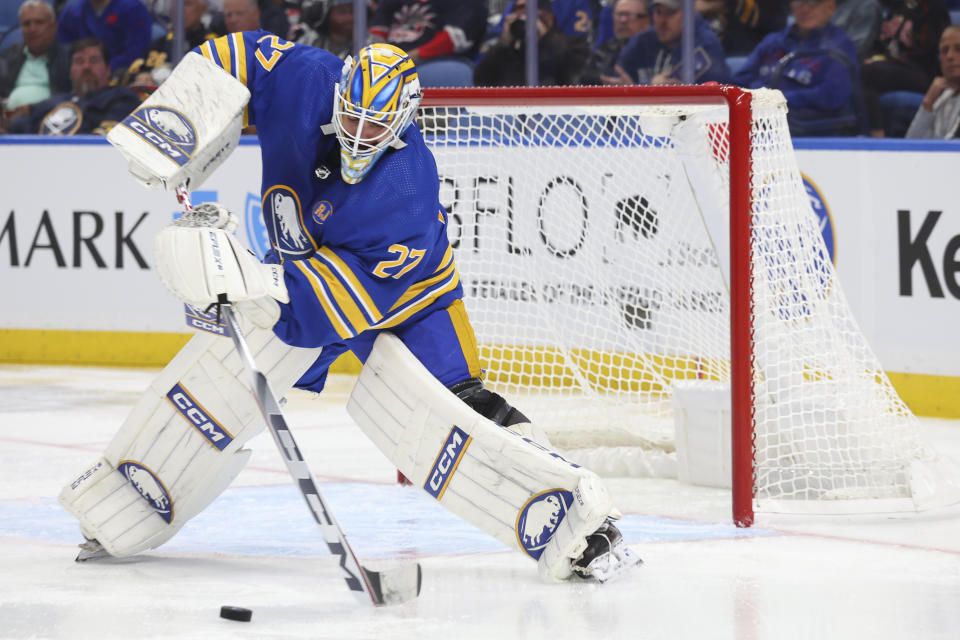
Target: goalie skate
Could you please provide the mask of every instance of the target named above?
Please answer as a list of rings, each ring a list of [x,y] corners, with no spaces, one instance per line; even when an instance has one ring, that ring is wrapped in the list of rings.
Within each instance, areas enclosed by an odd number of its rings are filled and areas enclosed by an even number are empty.
[[[587,537],[587,546],[579,558],[573,562],[572,568],[574,573],[582,578],[604,583],[620,576],[631,568],[640,565],[642,561],[636,553],[624,544],[621,533],[614,525],[612,519],[608,518],[601,528]]]
[[[109,554],[96,539],[86,538],[84,542],[78,545],[80,550],[75,560],[77,562],[85,562],[91,560],[96,560],[114,557]]]

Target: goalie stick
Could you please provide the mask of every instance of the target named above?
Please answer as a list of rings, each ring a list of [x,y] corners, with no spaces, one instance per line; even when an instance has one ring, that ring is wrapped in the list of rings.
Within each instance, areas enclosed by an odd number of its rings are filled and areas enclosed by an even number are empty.
[[[361,566],[331,510],[317,488],[312,475],[287,424],[275,395],[270,388],[266,377],[257,367],[229,301],[223,293],[216,305],[228,324],[231,336],[244,367],[252,378],[252,393],[290,474],[294,480],[321,531],[330,553],[337,556],[348,588],[362,598],[361,594],[366,594],[374,605],[399,604],[417,597],[420,593],[422,573],[419,563],[375,571]],[[187,213],[191,208],[189,194],[183,185],[176,189],[177,197]]]

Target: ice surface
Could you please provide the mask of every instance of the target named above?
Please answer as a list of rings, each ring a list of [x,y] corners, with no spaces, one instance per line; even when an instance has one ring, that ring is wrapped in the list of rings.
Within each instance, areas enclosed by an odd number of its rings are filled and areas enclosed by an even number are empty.
[[[791,638],[960,638],[960,507],[909,517],[761,517],[753,530],[739,530],[729,524],[730,500],[728,491],[686,486],[671,480],[610,479],[609,486],[625,516],[620,529],[646,562],[643,567],[615,583],[547,585],[538,580],[534,563],[445,512],[418,490],[396,486],[394,469],[352,425],[344,410],[349,381],[335,380],[321,398],[295,393],[286,408],[290,424],[322,490],[362,561],[369,565],[418,560],[424,571],[423,593],[415,602],[377,609],[351,596],[267,434],[252,440],[253,458],[231,488],[164,547],[127,560],[74,564],[79,534],[74,521],[54,500],[61,487],[99,455],[154,372],[134,370],[0,366],[0,541],[0,638],[461,638],[705,638],[757,640]],[[960,423],[927,420],[925,432],[940,452],[960,458]],[[220,605],[251,607],[254,619],[248,624],[218,618]]]

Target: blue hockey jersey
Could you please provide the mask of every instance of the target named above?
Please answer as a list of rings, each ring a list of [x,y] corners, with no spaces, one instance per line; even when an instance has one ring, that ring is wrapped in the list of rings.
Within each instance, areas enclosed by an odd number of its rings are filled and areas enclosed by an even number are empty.
[[[681,75],[682,57],[682,48],[679,40],[667,46],[659,42],[655,31],[652,27],[631,37],[623,48],[617,62],[636,83],[647,86],[655,76],[666,73],[669,77],[679,80]],[[698,15],[695,19],[694,46],[694,83],[715,82],[724,83],[729,81],[730,73],[720,41],[703,18]]]
[[[733,83],[746,88],[771,86],[782,90],[790,109],[808,108],[829,111],[839,109],[850,102],[858,72],[856,46],[843,30],[834,24],[828,24],[823,28],[802,35],[794,25],[767,35],[751,53],[742,67],[733,77]]]
[[[439,202],[439,182],[435,161],[414,123],[402,137],[407,147],[388,150],[360,183],[349,185],[342,181],[339,168],[339,147],[335,134],[325,135],[320,128],[332,120],[334,92],[344,61],[321,49],[287,42],[270,33],[261,31],[229,34],[194,49],[245,84],[252,94],[245,117],[258,128],[262,159],[262,212],[276,260],[283,264],[290,303],[281,305],[281,318],[273,330],[285,343],[308,348],[347,341],[370,329],[392,328],[437,308],[447,307],[462,297],[462,288],[447,235],[447,214]]]

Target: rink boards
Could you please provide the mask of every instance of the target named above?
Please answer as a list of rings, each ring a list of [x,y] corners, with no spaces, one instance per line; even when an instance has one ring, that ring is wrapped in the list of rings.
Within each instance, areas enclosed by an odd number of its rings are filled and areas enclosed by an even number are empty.
[[[98,137],[59,140],[0,137],[0,161],[5,177],[0,203],[0,240],[0,361],[159,366],[188,338],[181,307],[163,288],[153,271],[152,240],[156,230],[170,221],[178,208],[171,194],[143,189],[127,175],[121,156]],[[960,146],[948,143],[902,141],[810,140],[797,143],[799,164],[811,202],[812,215],[817,215],[857,321],[897,388],[914,410],[921,414],[960,416],[960,361],[955,356],[955,313],[960,295],[960,210],[953,183],[960,162]],[[243,240],[260,255],[266,248],[266,236],[259,218],[260,160],[255,138],[249,138],[194,196],[196,201],[217,199],[241,215]],[[550,183],[546,176],[543,184],[525,184],[533,193]],[[485,276],[472,271],[470,277],[481,280]]]

